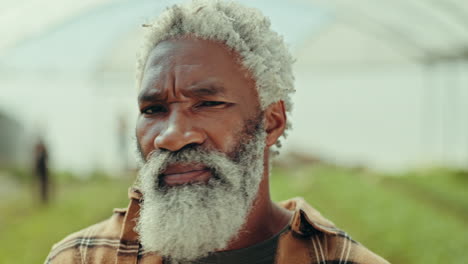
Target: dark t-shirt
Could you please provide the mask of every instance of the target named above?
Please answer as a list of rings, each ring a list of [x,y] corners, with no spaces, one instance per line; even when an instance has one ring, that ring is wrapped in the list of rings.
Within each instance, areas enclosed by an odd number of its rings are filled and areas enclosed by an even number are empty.
[[[274,263],[278,242],[280,235],[288,229],[288,225],[284,229],[270,239],[249,247],[241,249],[228,251],[218,252],[213,253],[208,256],[195,261],[191,262],[191,264],[237,264],[241,263],[246,264],[270,264]]]

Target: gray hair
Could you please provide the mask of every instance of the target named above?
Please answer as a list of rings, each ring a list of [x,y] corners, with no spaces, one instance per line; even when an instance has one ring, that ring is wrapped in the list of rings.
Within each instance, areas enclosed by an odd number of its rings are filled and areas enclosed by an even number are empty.
[[[249,72],[255,80],[262,110],[266,109],[270,104],[282,100],[285,104],[286,112],[290,113],[292,109],[292,102],[290,96],[294,91],[294,77],[292,73],[292,65],[294,61],[283,40],[282,36],[271,30],[269,19],[263,15],[257,9],[245,7],[236,2],[213,0],[194,0],[184,4],[174,5],[166,10],[160,17],[150,23],[143,25],[149,28],[146,34],[137,63],[137,87],[140,87],[148,55],[155,46],[162,41],[187,35],[191,35],[203,39],[221,42],[239,54],[241,63]],[[289,121],[285,131],[291,127]],[[281,146],[278,140],[277,147]]]

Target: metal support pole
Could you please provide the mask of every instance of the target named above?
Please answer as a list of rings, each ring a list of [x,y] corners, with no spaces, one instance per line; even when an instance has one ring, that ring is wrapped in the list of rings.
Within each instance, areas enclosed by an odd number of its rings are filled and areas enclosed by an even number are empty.
[[[421,82],[422,86],[421,107],[421,122],[420,141],[423,159],[432,158],[434,131],[434,115],[431,113],[434,109],[433,104],[434,86],[433,77],[435,73],[434,70],[434,66],[435,66],[433,62],[426,62],[421,66],[423,66],[421,75],[422,79]]]
[[[445,78],[446,80],[444,89],[443,108],[443,154],[444,162],[451,165],[458,164],[458,156],[459,128],[459,116],[458,118],[459,108],[458,104],[460,95],[459,90],[458,65],[458,61],[448,61],[445,66]]]
[[[468,69],[467,64],[468,66],[468,60],[465,59],[460,61],[461,65],[459,73],[460,73],[460,77],[466,76],[462,79],[460,84],[460,88],[464,91],[464,96],[462,96],[461,101],[462,110],[461,111],[461,117],[460,119],[463,125],[461,126],[462,128],[461,132],[464,138],[466,146],[465,154],[463,158],[463,162],[462,166],[466,169],[468,169],[468,78],[466,78],[466,77],[468,73]]]
[[[455,59],[453,66],[453,84],[452,91],[451,95],[453,99],[452,110],[453,116],[452,118],[454,123],[452,128],[453,130],[453,156],[456,163],[457,167],[463,167],[463,160],[462,162],[463,155],[461,147],[463,140],[463,133],[462,135],[463,128],[462,113],[463,109],[462,86],[462,66],[461,61]]]

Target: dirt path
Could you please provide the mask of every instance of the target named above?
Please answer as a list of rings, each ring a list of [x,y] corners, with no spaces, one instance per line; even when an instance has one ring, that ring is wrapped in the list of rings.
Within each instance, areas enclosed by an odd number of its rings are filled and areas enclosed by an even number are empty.
[[[381,181],[382,185],[387,188],[391,188],[405,195],[439,211],[452,215],[459,219],[468,226],[468,209],[463,203],[459,203],[455,201],[447,199],[447,198],[417,184],[407,182],[403,182],[397,178],[388,177]]]

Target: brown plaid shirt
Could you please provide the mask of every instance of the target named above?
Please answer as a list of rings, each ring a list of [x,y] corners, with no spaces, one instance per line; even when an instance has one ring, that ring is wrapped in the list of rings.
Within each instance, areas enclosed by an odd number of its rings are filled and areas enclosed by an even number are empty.
[[[338,229],[317,211],[306,203],[302,198],[295,198],[279,204],[285,208],[295,212],[288,230],[280,236],[275,260],[275,264],[384,264],[388,262],[370,251],[360,244],[352,239],[344,232]],[[86,263],[90,264],[103,263],[124,264],[122,263],[143,264],[148,263],[163,264],[163,258],[152,252],[144,252],[138,240],[138,236],[134,229],[140,206],[141,194],[137,190],[129,189],[130,205],[125,209],[115,209],[113,215],[107,220],[70,235],[58,243],[54,245],[45,262],[46,264],[79,263]]]

